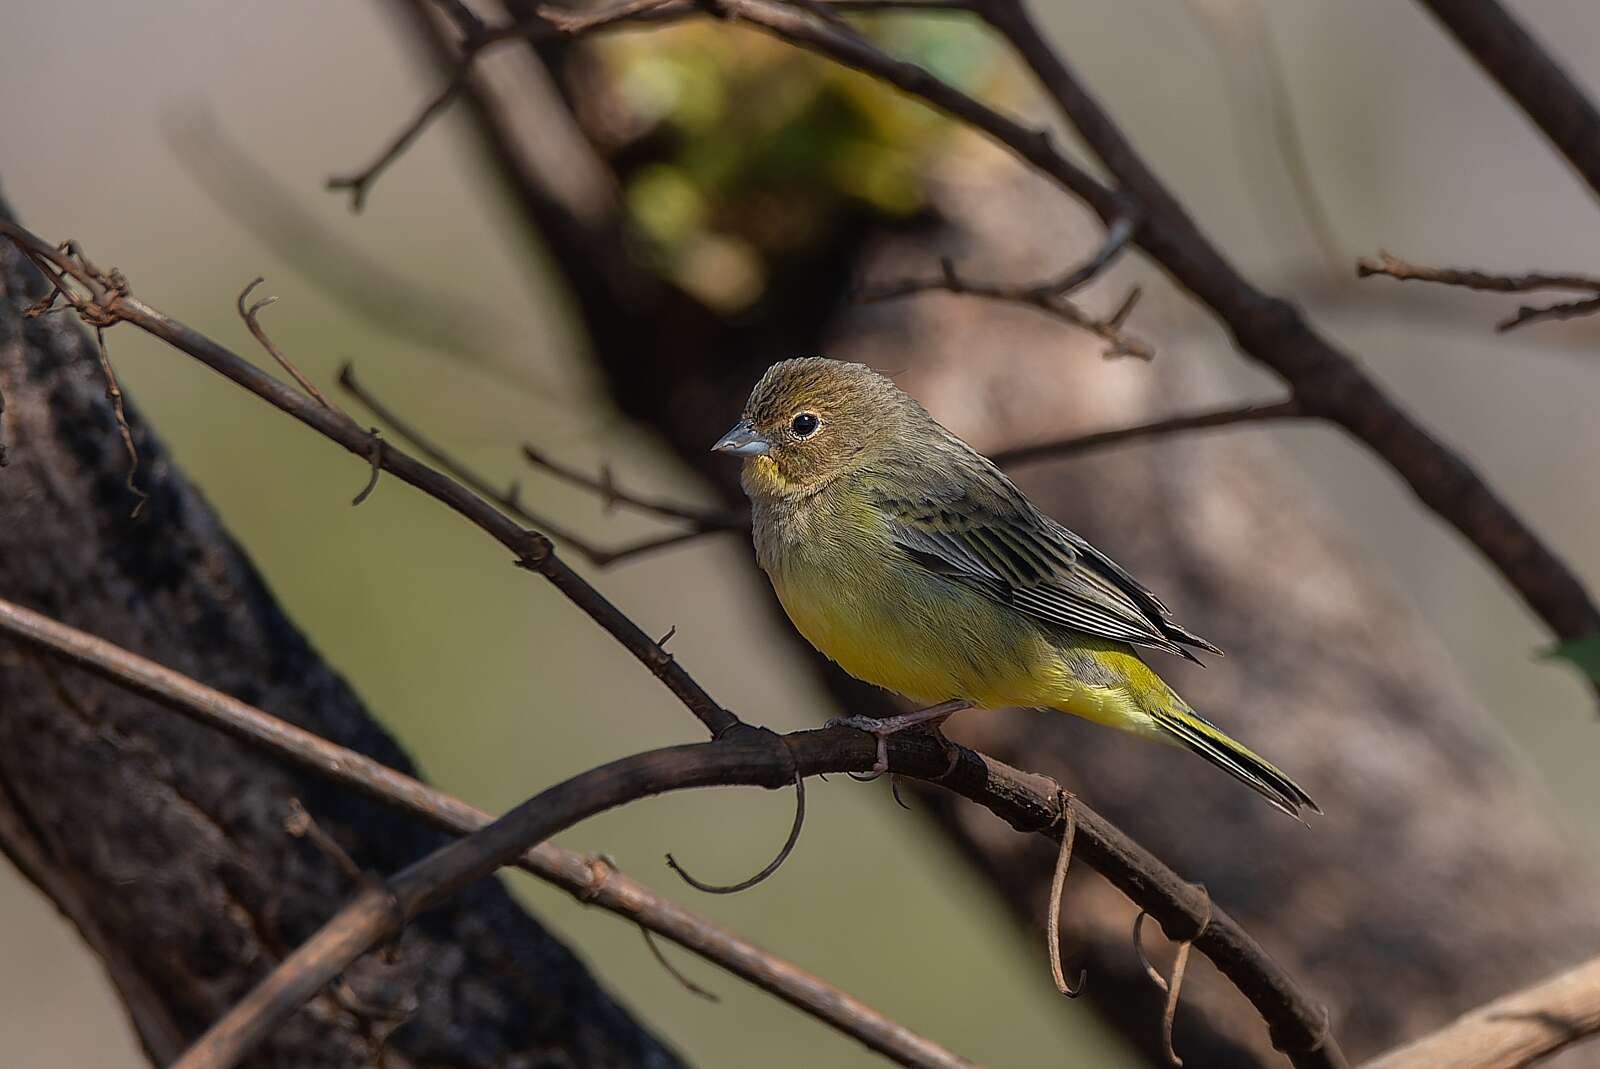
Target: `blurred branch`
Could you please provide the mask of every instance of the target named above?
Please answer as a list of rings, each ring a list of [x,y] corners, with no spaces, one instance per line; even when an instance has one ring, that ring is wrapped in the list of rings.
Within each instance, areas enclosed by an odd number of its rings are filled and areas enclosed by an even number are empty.
[[[1516,314],[1496,324],[1497,331],[1504,332],[1532,322],[1575,318],[1600,312],[1600,279],[1586,276],[1541,274],[1509,275],[1490,274],[1473,269],[1439,268],[1416,265],[1380,251],[1379,257],[1358,260],[1358,276],[1364,278],[1377,275],[1404,281],[1422,281],[1489,292],[1520,293],[1554,290],[1585,292],[1592,295],[1581,300],[1536,306],[1523,305]]]
[[[1546,135],[1596,195],[1600,197],[1600,113],[1579,86],[1529,32],[1498,0],[1417,0],[1428,9],[1461,46]]]
[[[1170,417],[1142,424],[1092,433],[1058,440],[1009,448],[993,454],[990,459],[1002,467],[1016,466],[1048,459],[1060,459],[1116,444],[1162,437],[1189,431],[1301,418],[1305,415],[1295,400],[1267,403],[1257,403]]]
[[[0,219],[0,231],[37,264],[74,280],[86,293],[69,295],[77,312],[89,320],[131,323],[177,348],[350,451],[445,504],[510,550],[519,566],[542,575],[646,666],[714,735],[735,725],[738,718],[722,707],[650,637],[556,555],[548,537],[537,531],[520,527],[490,503],[457,482],[392,445],[374,451],[371,433],[343,414],[318,404],[314,399],[268,375],[237,354],[133,297],[118,273],[104,274],[83,260],[70,258],[22,227]]]
[[[716,785],[785,786],[794,776],[872,769],[878,747],[867,734],[842,727],[779,735],[745,726],[710,742],[678,746],[627,757],[569,779],[529,799],[483,829],[440,850],[358,896],[221,1019],[177,1064],[177,1069],[224,1069],[237,1063],[262,1036],[365,951],[395,933],[418,913],[508,861],[528,847],[593,814],[662,792]],[[1311,1048],[1290,1051],[1296,1066],[1345,1066],[1323,1012],[1303,996],[1229,916],[1211,906],[1203,889],[1185,882],[1080,801],[1073,800],[1074,852],[1158,920],[1172,939],[1193,941],[1269,1018],[1276,1040],[1305,1031],[1315,1038]],[[1053,781],[1024,773],[977,752],[959,747],[954,768],[944,747],[934,738],[900,735],[890,743],[895,773],[944,786],[988,808],[1015,828],[1058,839],[1066,826],[1061,789]]]
[[[1440,1030],[1366,1062],[1361,1069],[1433,1069],[1444,1065],[1457,1069],[1519,1069],[1539,1062],[1559,1051],[1600,1034],[1600,958],[1595,958],[1528,988],[1499,998],[1466,1014]]]
[[[1148,360],[1154,355],[1148,345],[1125,334],[1121,328],[1140,294],[1135,287],[1111,315],[1101,320],[1091,316],[1066,297],[1095,278],[1111,264],[1130,241],[1138,224],[1131,210],[1112,219],[1102,244],[1090,258],[1053,279],[1029,285],[1010,285],[969,279],[959,275],[951,258],[942,258],[939,278],[905,280],[865,287],[857,297],[866,304],[930,292],[946,292],[1024,304],[1093,334],[1109,344],[1104,356],[1131,356]]]
[[[491,825],[408,868],[380,889],[368,890],[211,1029],[181,1064],[186,1068],[232,1064],[269,1026],[265,1012],[288,1013],[364,950],[410,918],[578,819],[649,794],[716,783],[787,784],[796,775],[872,769],[878,744],[865,734],[845,728],[778,736],[751,728],[712,699],[662,648],[557,558],[546,536],[519,527],[469,489],[393,446],[372,450],[370,432],[134,297],[119,273],[102,273],[83,256],[69,257],[20,226],[0,220],[0,231],[31,259],[61,279],[61,291],[81,317],[103,324],[130,322],[190,355],[323,435],[442,502],[511,549],[520,565],[545,576],[654,673],[712,732],[713,742],[630,757],[581,775],[527,801]],[[1160,923],[1171,939],[1192,941],[1253,1004],[1296,1066],[1334,1069],[1347,1064],[1331,1034],[1325,1009],[1310,1000],[1247,933],[1151,854],[1086,806],[1075,804],[1076,852]],[[1063,820],[1060,785],[969,751],[960,751],[954,767],[939,740],[897,738],[895,772],[948,786],[1019,828],[1055,837]]]
[[[525,458],[530,464],[582,489],[590,490],[599,496],[607,510],[618,504],[627,506],[648,515],[686,521],[705,531],[745,530],[749,528],[749,517],[724,510],[697,508],[662,498],[646,497],[622,489],[614,482],[609,465],[602,465],[599,476],[592,477],[574,468],[556,461],[531,445],[524,442],[522,449]]]
[[[106,641],[5,600],[0,600],[0,632],[271,754],[456,834],[471,834],[492,822],[489,814],[375,761]],[[607,865],[546,842],[529,847],[515,859],[516,866],[571,893],[579,901],[606,909],[688,949],[904,1065],[955,1068],[970,1064],[815,976],[670,901]]]
[[[366,251],[339,239],[265,168],[236,144],[213,112],[195,106],[164,117],[162,126],[174,157],[218,207],[339,305],[388,337],[483,362],[485,352],[509,332],[494,309],[461,295],[444,295],[406,279]]]
[[[699,525],[690,530],[644,539],[616,548],[601,547],[544,515],[531,510],[522,502],[519,483],[513,482],[504,490],[498,489],[484,477],[434,443],[418,429],[397,414],[356,380],[353,367],[347,363],[340,369],[339,384],[381,422],[387,424],[396,434],[442,470],[513,517],[540,530],[550,537],[565,543],[597,567],[605,567],[656,550],[683,543],[707,533],[728,528]]]
[[[1342,274],[1345,262],[1337,233],[1318,190],[1294,110],[1288,81],[1260,0],[1189,0],[1189,6],[1210,33],[1219,61],[1217,68],[1231,105],[1235,139],[1240,148],[1242,177],[1256,186],[1255,207],[1264,213],[1273,205],[1283,205],[1276,219],[1262,219],[1270,232],[1282,234],[1285,222],[1304,226],[1320,254],[1324,271],[1333,278]],[[1284,205],[1273,171],[1287,178],[1293,203]]]

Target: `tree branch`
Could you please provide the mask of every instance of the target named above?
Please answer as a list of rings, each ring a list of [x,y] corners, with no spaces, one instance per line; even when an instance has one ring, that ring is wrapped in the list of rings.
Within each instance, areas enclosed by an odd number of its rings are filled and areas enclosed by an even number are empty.
[[[1600,958],[1595,958],[1528,988],[1499,998],[1467,1013],[1444,1028],[1364,1063],[1361,1069],[1433,1069],[1444,1065],[1457,1069],[1517,1069],[1534,1064],[1571,1045],[1600,1034]]]
[[[1496,325],[1497,332],[1505,332],[1530,322],[1573,318],[1600,312],[1600,279],[1586,276],[1541,274],[1507,275],[1486,273],[1475,269],[1438,268],[1416,265],[1380,251],[1379,257],[1358,260],[1357,275],[1363,278],[1378,275],[1405,281],[1421,281],[1490,292],[1519,293],[1553,290],[1564,290],[1588,293],[1593,296],[1575,301],[1538,306],[1521,306],[1517,313]]]
[[[372,433],[349,418],[277,380],[218,343],[134,298],[115,272],[108,275],[64,255],[21,226],[0,219],[0,234],[9,238],[37,264],[41,260],[74,279],[89,293],[75,303],[79,314],[131,323],[177,348],[350,451],[445,504],[512,551],[518,565],[543,576],[643,663],[714,735],[739,723],[733,714],[719,705],[672,657],[598,591],[557,556],[548,538],[534,530],[524,529],[466,487],[391,445],[374,450]]]
[[[1600,197],[1600,113],[1582,90],[1518,20],[1496,0],[1419,0],[1480,66],[1547,136],[1594,192]]]
[[[843,727],[779,735],[749,727],[710,742],[678,746],[627,757],[569,779],[522,803],[482,830],[440,850],[357,897],[224,1017],[177,1064],[177,1069],[223,1069],[236,1063],[262,1036],[368,948],[391,936],[418,913],[505,863],[532,844],[601,811],[667,791],[717,785],[786,786],[795,775],[866,771],[874,765],[877,744],[867,735]],[[1172,939],[1193,941],[1269,1018],[1275,1040],[1297,1066],[1345,1066],[1322,1010],[1306,999],[1251,938],[1196,886],[1186,883],[1079,800],[1073,800],[1075,852],[1155,918]],[[1018,829],[1058,839],[1065,825],[1059,786],[962,747],[953,769],[946,751],[931,737],[896,736],[890,750],[895,773],[946,787],[982,805]]]
[[[796,774],[871,770],[876,756],[875,741],[845,728],[783,736],[779,748],[714,701],[660,646],[557,558],[544,535],[522,529],[465,487],[391,445],[374,451],[370,432],[134,297],[119,272],[102,273],[83,258],[72,259],[20,226],[0,220],[0,228],[27,256],[77,283],[88,294],[61,290],[79,315],[98,323],[130,322],[190,355],[325,436],[447,505],[514,551],[519,564],[545,576],[627,648],[713,732],[713,742],[624,759],[552,788],[484,829],[401,872],[390,892],[363,895],[360,914],[341,921],[284,963],[312,960],[321,969],[347,955],[351,961],[371,933],[399,929],[405,919],[494,869],[554,832],[551,819],[572,821],[649,793],[719,783],[788,784]],[[1204,891],[1183,881],[1163,863],[1081,802],[1074,808],[1078,854],[1156,919],[1172,939],[1193,941],[1256,1007],[1271,1030],[1274,1042],[1301,1068],[1337,1069],[1347,1064],[1330,1030],[1326,1015],[1233,919],[1213,907]],[[966,750],[953,768],[945,749],[932,740],[903,740],[895,750],[906,755],[900,773],[948,787],[981,804],[1017,828],[1059,836],[1060,785]],[[234,1029],[252,1020],[258,1000],[247,999],[209,1032],[228,1050],[238,1050],[240,1039],[260,1040],[257,1024],[238,1034]],[[639,780],[619,786],[610,777],[638,772]],[[703,763],[695,756],[678,768],[676,754],[707,755]],[[288,985],[297,996],[307,981],[302,976]],[[265,983],[283,984],[281,967]],[[762,736],[759,748],[747,739]]]
[[[841,35],[828,23],[771,0],[717,0],[717,8],[785,40],[880,78],[973,125],[1073,193],[1110,224],[1131,200],[1142,214],[1133,240],[1226,324],[1245,353],[1283,378],[1307,415],[1331,420],[1378,454],[1410,487],[1424,504],[1470,540],[1557,636],[1568,641],[1600,631],[1600,611],[1579,579],[1462,458],[1415,422],[1348,356],[1314,331],[1288,302],[1257,290],[1222,256],[1043,37],[1020,0],[973,0],[973,7],[1011,42],[1079,133],[1121,186],[1108,188],[1061,154],[1046,133],[1027,129],[912,64],[891,58],[857,39]]]
[[[1288,400],[1217,409],[1165,418],[1142,424],[1086,434],[1069,438],[1009,448],[993,454],[990,459],[1002,467],[1012,467],[1049,459],[1058,459],[1125,442],[1151,439],[1184,432],[1272,421],[1299,419],[1305,416],[1297,402]]]
[[[466,836],[488,825],[494,819],[483,811],[355,751],[336,744],[118,646],[0,598],[0,632],[179,713],[369,797],[415,815],[444,830]],[[815,976],[670,901],[611,867],[546,842],[530,847],[515,859],[516,866],[571,893],[579,901],[605,909],[675,942],[905,1066],[957,1068],[969,1063]]]

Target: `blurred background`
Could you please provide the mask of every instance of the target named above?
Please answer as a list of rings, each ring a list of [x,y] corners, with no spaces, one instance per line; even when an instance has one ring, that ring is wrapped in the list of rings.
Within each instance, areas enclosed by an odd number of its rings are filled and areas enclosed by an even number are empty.
[[[481,470],[521,482],[524,500],[611,545],[658,528],[523,466],[520,442],[593,469],[608,461],[626,485],[712,503],[706,488],[609,408],[563,298],[504,222],[499,191],[477,173],[458,114],[450,113],[381,179],[360,216],[323,182],[366,163],[438,84],[377,0],[113,4],[20,0],[0,67],[0,183],[21,219],[40,235],[78,238],[100,263],[121,266],[143,299],[246,353],[255,351],[232,306],[255,275],[281,300],[264,317],[276,341],[324,386],[348,359],[373,391]],[[1102,100],[1220,244],[1266,288],[1296,297],[1424,422],[1461,450],[1583,577],[1600,577],[1596,326],[1582,322],[1495,335],[1504,302],[1352,278],[1354,258],[1384,249],[1413,260],[1505,270],[1600,271],[1600,210],[1526,122],[1414,6],[1377,0],[1278,0],[1255,9],[1214,0],[1129,0],[1117,5],[1035,5]],[[124,385],[329,662],[342,671],[435,783],[492,811],[616,754],[696,738],[696,727],[663,690],[545,584],[515,577],[489,540],[392,480],[352,511],[364,466],[152,340],[119,329],[110,342]],[[1069,1050],[1075,1065],[1139,1064],[1089,1013],[1058,1003],[1039,953],[944,841],[891,804],[886,790],[837,780],[813,789],[806,837],[780,876],[748,894],[690,904],[985,1064],[1019,1065]],[[1249,431],[1291,456],[1373,568],[1422,609],[1480,700],[1506,725],[1570,833],[1592,854],[1600,843],[1594,700],[1569,669],[1538,660],[1545,634],[1457,537],[1417,509],[1385,469],[1332,432],[1263,427]],[[763,289],[761,244],[718,237],[701,203],[740,181],[740,116],[700,68],[735,69],[780,55],[690,34],[618,36],[605,52],[631,95],[704,132],[696,151],[633,175],[623,194],[669,275],[711,304],[735,310]],[[653,633],[678,628],[672,651],[728,707],[780,730],[812,725],[829,700],[776,632],[740,537],[722,535],[593,575],[600,588]],[[520,876],[515,888],[622,1000],[696,1064],[794,1066],[878,1064],[877,1059],[785,1006],[669,948],[666,952],[724,1001],[696,1000],[655,964],[632,927]],[[18,1068],[144,1065],[97,962],[30,884],[0,868],[0,1040]],[[661,859],[668,849],[706,880],[734,879],[763,864],[784,836],[792,799],[756,792],[701,792],[646,802],[573,829],[562,844],[611,854],[624,871],[681,898]],[[244,151],[324,236],[425,297],[439,316],[382,330],[329,292],[294,231],[256,225],[219,201]],[[817,177],[889,214],[919,211],[918,157],[959,135],[845,78],[838,91],[876,122],[873,154]],[[1007,106],[1027,106],[1028,88],[984,37],[958,20],[885,31],[897,45]],[[1272,395],[1212,328],[1154,281],[1159,359],[1211,366],[1242,398]],[[1600,7],[1578,0],[1511,4],[1589,92],[1600,95]],[[1291,111],[1333,247],[1318,235],[1270,131],[1272,107]],[[821,78],[810,60],[780,53],[798,80]],[[1261,61],[1268,40],[1283,82]]]

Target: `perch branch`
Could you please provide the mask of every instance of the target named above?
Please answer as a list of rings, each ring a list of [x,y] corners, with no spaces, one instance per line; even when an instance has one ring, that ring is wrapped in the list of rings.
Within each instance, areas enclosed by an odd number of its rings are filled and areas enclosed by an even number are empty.
[[[576,776],[524,802],[476,834],[445,847],[355,899],[216,1024],[177,1065],[178,1069],[223,1069],[236,1063],[262,1036],[368,948],[393,935],[417,913],[518,855],[525,848],[588,816],[656,793],[716,785],[746,784],[773,788],[788,784],[796,767],[802,775],[869,770],[877,758],[876,742],[865,733],[838,727],[783,735],[747,728],[709,742],[673,747],[628,757]],[[1274,1038],[1297,1066],[1346,1066],[1331,1035],[1324,1010],[1309,1001],[1225,912],[1212,908],[1203,889],[1187,883],[1088,807],[1074,800],[1075,852],[1154,917],[1171,939],[1192,942],[1269,1017]],[[936,739],[897,736],[890,747],[895,772],[946,787],[986,807],[1016,828],[1058,838],[1065,827],[1058,785],[969,750],[959,748],[954,766]]]
[[[446,831],[467,835],[491,823],[492,816],[454,797],[145,658],[11,602],[0,600],[0,632],[196,721],[374,799],[413,814]],[[672,941],[904,1065],[955,1068],[969,1063],[819,978],[691,912],[633,880],[602,859],[587,858],[546,842],[527,848],[515,862],[518,867],[565,890],[584,903],[593,904]]]

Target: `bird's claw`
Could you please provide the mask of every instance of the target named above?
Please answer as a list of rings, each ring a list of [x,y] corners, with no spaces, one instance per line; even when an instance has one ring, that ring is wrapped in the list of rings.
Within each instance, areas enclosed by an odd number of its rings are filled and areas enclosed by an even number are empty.
[[[825,724],[824,728],[849,727],[864,732],[875,738],[877,747],[874,766],[869,773],[862,775],[852,772],[848,774],[859,782],[872,782],[888,771],[888,739],[895,731],[891,728],[887,728],[882,721],[874,718],[858,715],[830,718]]]

